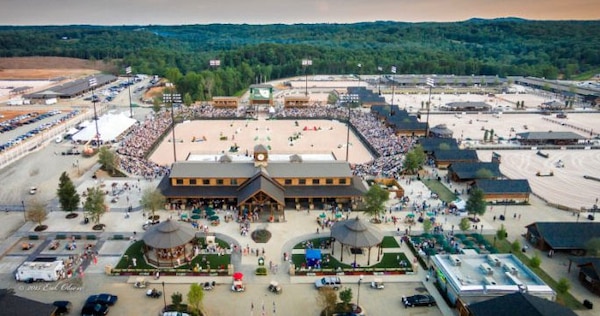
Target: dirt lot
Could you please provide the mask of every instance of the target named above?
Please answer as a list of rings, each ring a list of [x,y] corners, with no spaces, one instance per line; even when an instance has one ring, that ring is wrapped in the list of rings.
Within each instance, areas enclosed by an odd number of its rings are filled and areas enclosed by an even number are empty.
[[[4,110],[0,109],[0,114],[2,117],[0,118],[0,122],[8,121],[9,120],[20,115],[30,113],[30,111],[26,110]]]
[[[12,57],[10,58],[0,58],[0,80],[15,79],[45,79],[61,77],[78,77],[100,72],[101,71],[110,71],[112,67],[100,61],[91,61],[73,58],[55,57]]]

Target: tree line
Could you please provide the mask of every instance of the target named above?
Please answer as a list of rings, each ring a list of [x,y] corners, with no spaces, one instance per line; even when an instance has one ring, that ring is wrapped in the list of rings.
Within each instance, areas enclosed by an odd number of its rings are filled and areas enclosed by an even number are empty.
[[[220,24],[172,26],[99,26],[81,25],[65,26],[0,26],[0,57],[41,56],[56,56],[100,60],[116,64],[123,74],[125,66],[131,66],[134,72],[160,75],[168,78],[177,84],[181,93],[189,93],[194,100],[205,100],[217,95],[236,95],[250,84],[305,74],[389,74],[392,65],[396,67],[397,73],[475,75],[516,75],[570,79],[583,74],[592,74],[600,70],[600,21],[533,21],[517,19],[499,19],[489,20],[474,19],[462,22],[426,23],[379,22],[347,24],[243,25]],[[220,59],[220,67],[211,68],[208,62],[213,59]],[[301,59],[312,59],[312,65],[302,68]]]

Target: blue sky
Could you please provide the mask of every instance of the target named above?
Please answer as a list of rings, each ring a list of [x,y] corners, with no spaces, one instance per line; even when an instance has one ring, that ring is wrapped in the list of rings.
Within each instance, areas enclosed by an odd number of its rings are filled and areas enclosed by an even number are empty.
[[[56,25],[79,24],[114,25],[137,25],[160,24],[173,25],[188,24],[231,23],[265,24],[280,23],[288,24],[301,23],[347,23],[383,20],[412,22],[431,21],[460,21],[475,17],[480,18],[517,17],[540,20],[600,20],[600,0],[216,0],[212,1],[200,0],[1,0],[0,13],[0,25]]]

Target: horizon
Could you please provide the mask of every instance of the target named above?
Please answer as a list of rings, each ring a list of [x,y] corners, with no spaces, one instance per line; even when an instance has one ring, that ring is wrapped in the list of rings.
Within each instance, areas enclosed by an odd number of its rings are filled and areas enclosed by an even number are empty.
[[[130,0],[126,2],[114,0],[105,0],[101,2],[81,0],[74,2],[70,0],[4,0],[5,4],[0,14],[0,26],[68,26],[83,25],[106,26],[137,26],[160,25],[164,26],[226,24],[270,25],[277,24],[291,25],[302,24],[346,24],[380,22],[416,23],[435,22],[461,22],[473,19],[491,19],[514,18],[537,21],[600,21],[600,1],[594,0],[532,0],[525,2],[518,0],[495,1],[491,0],[422,0],[416,2],[412,0],[376,0],[369,2],[361,0],[259,0],[251,2],[240,2],[236,0],[224,0],[208,3],[195,0]]]

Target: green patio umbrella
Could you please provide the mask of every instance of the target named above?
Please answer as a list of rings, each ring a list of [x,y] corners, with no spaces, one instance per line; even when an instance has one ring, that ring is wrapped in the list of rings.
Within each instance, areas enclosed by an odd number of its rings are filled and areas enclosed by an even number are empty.
[[[191,216],[191,219],[197,220],[201,218],[201,216],[197,214],[195,214]]]
[[[211,217],[210,215],[209,220],[214,221],[216,221],[220,219],[219,216],[215,215],[212,216]]]
[[[322,213],[318,216],[321,218],[326,218],[326,214],[324,213]]]
[[[206,215],[209,217],[215,215],[215,211],[211,209],[207,209],[206,211]]]
[[[200,214],[201,212],[201,210],[199,209],[195,209],[191,212],[195,214]]]
[[[413,218],[415,217],[415,214],[411,213],[410,213],[406,215],[406,217]]]

